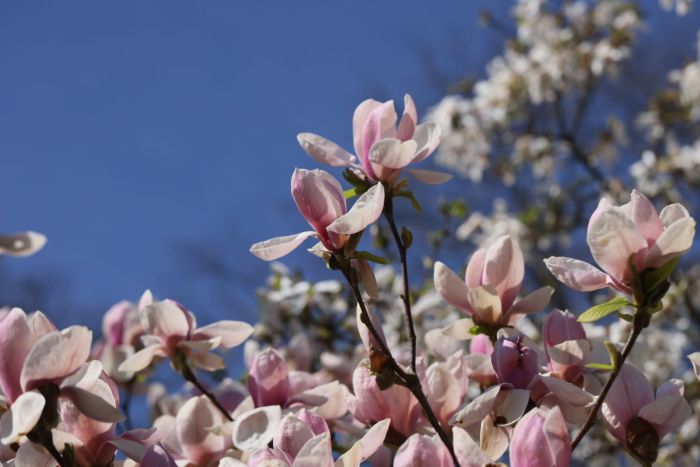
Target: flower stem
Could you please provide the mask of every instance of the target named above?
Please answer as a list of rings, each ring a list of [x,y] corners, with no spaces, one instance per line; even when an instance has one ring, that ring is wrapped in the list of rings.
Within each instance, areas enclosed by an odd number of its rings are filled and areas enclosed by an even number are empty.
[[[412,316],[410,296],[410,288],[408,275],[407,254],[407,247],[404,243],[398,231],[394,217],[393,210],[393,197],[391,194],[385,198],[384,214],[386,218],[398,249],[402,267],[403,283],[403,293],[401,296],[403,302],[408,326],[411,345],[411,370],[416,374],[417,346],[417,341],[414,324]]]
[[[649,325],[650,316],[646,307],[639,308],[634,318],[632,331],[627,340],[620,354],[619,359],[617,364],[611,373],[586,420],[583,426],[572,443],[571,449],[572,453],[595,423],[597,414],[614,382],[620,372],[625,361],[629,355],[637,339],[643,330]]]
[[[424,392],[417,374],[408,372],[401,367],[392,355],[389,349],[375,328],[371,320],[358,285],[357,280],[348,260],[342,257],[337,259],[339,267],[351,288],[360,308],[362,324],[365,324],[376,343],[380,346],[380,351],[386,359],[386,363],[393,372],[399,384],[409,389],[421,406],[430,423],[447,448],[452,458],[455,465],[460,466],[453,448],[452,441],[443,429],[434,413]]]
[[[183,354],[182,357],[177,359],[180,361],[175,365],[178,370],[185,380],[191,383],[204,395],[211,401],[214,405],[230,422],[234,420],[227,410],[223,407],[214,394],[209,391],[198,379],[188,363],[186,358]]]

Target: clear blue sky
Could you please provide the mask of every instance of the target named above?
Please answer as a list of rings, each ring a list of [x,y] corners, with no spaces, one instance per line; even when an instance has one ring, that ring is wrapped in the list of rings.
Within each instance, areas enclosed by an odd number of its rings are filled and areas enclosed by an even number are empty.
[[[400,98],[407,91],[415,96],[421,113],[439,100],[444,89],[434,70],[441,69],[451,81],[469,70],[481,77],[485,61],[501,48],[499,36],[476,25],[479,9],[486,7],[501,13],[513,3],[506,1],[352,1],[203,2],[163,1],[3,2],[0,6],[0,168],[0,232],[34,229],[49,236],[47,247],[34,258],[5,261],[19,275],[32,271],[53,271],[62,274],[75,301],[95,307],[87,322],[98,324],[103,307],[122,298],[136,299],[147,286],[160,295],[192,301],[201,304],[207,302],[179,262],[176,245],[213,243],[241,272],[241,290],[252,305],[254,285],[263,283],[268,266],[248,254],[248,246],[255,241],[306,229],[289,196],[289,179],[295,165],[312,169],[314,162],[297,146],[295,134],[311,130],[351,147],[351,117],[355,106],[364,98]],[[194,310],[209,316],[236,315],[253,320],[251,309],[227,310]],[[79,319],[68,310],[45,310],[63,326]],[[301,251],[290,258],[289,264],[300,264],[306,257]]]
[[[424,59],[428,55],[454,78],[464,69],[464,61],[485,60],[485,46],[496,46],[497,38],[477,26],[478,9],[491,2],[446,2],[438,7],[419,1],[190,2],[170,1],[144,2],[4,2],[0,7],[0,158],[3,176],[0,185],[0,232],[36,229],[50,238],[45,250],[32,258],[6,261],[18,273],[49,270],[61,273],[70,285],[70,295],[87,304],[102,305],[124,298],[135,298],[148,286],[161,296],[177,296],[186,279],[173,256],[175,244],[219,240],[255,284],[262,284],[268,267],[247,253],[250,242],[303,229],[304,221],[289,212],[294,208],[287,191],[293,166],[312,167],[314,163],[297,146],[295,134],[311,130],[351,146],[350,119],[355,106],[366,97],[399,98],[407,91],[415,95],[421,110],[440,99],[439,89]]]

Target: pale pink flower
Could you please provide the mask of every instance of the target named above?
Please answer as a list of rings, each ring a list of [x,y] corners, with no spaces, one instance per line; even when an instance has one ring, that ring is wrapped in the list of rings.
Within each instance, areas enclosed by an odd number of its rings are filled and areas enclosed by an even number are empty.
[[[501,236],[487,249],[479,249],[472,256],[467,267],[465,280],[463,281],[443,263],[436,262],[434,272],[434,285],[446,302],[456,307],[472,318],[478,324],[500,327],[514,324],[523,315],[542,310],[549,302],[553,289],[549,287],[543,287],[517,301],[515,301],[521,289],[524,275],[524,260],[519,244],[509,236]]]
[[[451,467],[454,465],[449,452],[444,444],[437,435],[429,436],[416,433],[407,438],[405,442],[399,447],[394,460],[394,467]]]
[[[567,381],[578,384],[590,357],[591,351],[591,346],[586,337],[585,331],[582,325],[571,312],[554,309],[550,315],[544,320],[542,334],[545,352],[552,375],[559,377]]]
[[[384,187],[380,184],[375,185],[360,196],[355,202],[352,208],[348,211],[343,190],[338,181],[328,173],[322,170],[313,170],[295,169],[292,178],[291,187],[292,195],[300,212],[314,230],[288,236],[278,237],[251,245],[250,252],[259,258],[268,261],[275,260],[290,253],[309,237],[315,237],[319,239],[325,251],[332,252],[342,249],[352,234],[360,232],[375,221],[381,215],[384,205]]]
[[[603,271],[583,261],[565,257],[550,257],[545,260],[546,266],[557,279],[569,287],[582,291],[591,291],[610,286],[624,293],[632,292],[634,275],[629,263],[630,257],[638,272],[659,267],[688,251],[692,245],[695,229],[695,221],[684,207],[677,203],[666,206],[659,214],[649,200],[641,193],[634,189],[629,203],[619,207],[611,205],[607,199],[601,200],[597,208],[590,218],[587,231],[587,241],[594,259]]]
[[[434,152],[440,141],[440,126],[433,122],[417,124],[418,119],[415,105],[410,95],[404,97],[404,112],[397,128],[397,116],[393,101],[380,102],[370,99],[363,102],[356,108],[353,118],[353,135],[355,156],[347,152],[335,143],[313,133],[300,133],[297,138],[303,149],[315,160],[336,167],[348,167],[363,173],[366,179],[372,183],[380,182],[395,183],[407,165],[423,161]],[[405,169],[419,180],[431,184],[443,183],[451,179],[450,175],[438,172],[416,169]]]
[[[498,339],[495,345],[494,351],[491,356],[492,365],[498,378],[498,383],[507,383],[518,389],[527,389],[533,378],[538,374],[539,366],[537,353],[531,348],[525,345],[519,335],[512,337],[502,337]]]
[[[680,380],[672,379],[662,385],[657,389],[655,398],[651,384],[641,372],[629,364],[624,364],[609,392],[602,407],[602,411],[608,431],[616,438],[632,453],[650,463],[655,461],[658,450],[658,445],[665,435],[681,426],[692,415],[692,409],[684,397],[684,383]]]
[[[557,406],[549,409],[536,408],[527,413],[517,424],[514,430],[510,448],[510,459],[512,467],[569,467],[571,460],[571,440],[563,415]]]
[[[133,373],[147,368],[156,357],[176,358],[177,352],[181,352],[198,367],[210,371],[220,369],[225,366],[222,358],[210,351],[218,348],[229,349],[243,343],[253,332],[253,327],[242,321],[223,320],[201,327],[197,327],[194,315],[173,301],[165,300],[152,303],[142,308],[139,312],[145,334],[141,339],[145,347],[127,358],[117,369],[122,372]]]

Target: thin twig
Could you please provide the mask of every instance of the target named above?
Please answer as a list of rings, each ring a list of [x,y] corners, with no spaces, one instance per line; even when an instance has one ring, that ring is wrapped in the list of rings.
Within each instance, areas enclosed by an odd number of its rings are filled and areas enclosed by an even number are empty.
[[[421,406],[430,423],[447,448],[455,465],[460,466],[453,448],[452,441],[443,429],[433,411],[422,389],[420,380],[416,374],[407,372],[396,362],[389,349],[373,325],[357,283],[357,279],[348,261],[344,258],[340,257],[338,261],[340,269],[351,288],[360,308],[361,314],[361,321],[368,329],[386,359],[386,365],[388,365],[398,379],[400,384],[410,390]]]
[[[206,396],[229,421],[233,421],[232,417],[227,410],[223,407],[214,394],[209,391],[198,379],[193,371],[190,367],[185,358],[183,358],[180,367],[180,372],[185,380],[192,383],[202,394]]]
[[[385,198],[384,216],[387,220],[399,253],[400,261],[402,266],[403,284],[403,293],[401,297],[403,301],[409,332],[411,347],[411,369],[415,374],[417,371],[416,367],[417,353],[417,341],[411,308],[410,289],[408,273],[407,256],[407,249],[398,231],[394,217],[393,210],[393,197],[391,194]]]
[[[624,363],[631,351],[637,339],[643,330],[648,324],[649,317],[648,312],[645,308],[637,310],[633,324],[633,328],[621,352],[618,362],[615,366],[596,401],[583,426],[572,443],[571,447],[572,453],[579,444],[591,428],[595,423],[597,414],[614,382],[621,370]]]

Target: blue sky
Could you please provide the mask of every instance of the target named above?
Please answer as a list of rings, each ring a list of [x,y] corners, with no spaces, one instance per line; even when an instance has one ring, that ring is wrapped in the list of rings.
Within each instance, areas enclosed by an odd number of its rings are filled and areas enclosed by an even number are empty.
[[[160,296],[179,297],[189,278],[182,276],[173,253],[176,244],[218,241],[247,273],[251,284],[262,284],[268,268],[246,252],[251,242],[304,229],[303,220],[297,217],[287,189],[294,166],[313,167],[313,162],[297,146],[295,134],[311,130],[351,146],[350,121],[355,106],[364,98],[400,98],[405,91],[414,94],[422,111],[440,98],[440,89],[425,63],[426,55],[455,79],[464,69],[464,62],[484,61],[487,46],[497,47],[497,37],[477,27],[477,13],[487,2],[446,2],[436,9],[423,1],[366,1],[352,2],[134,2],[4,2],[0,8],[0,53],[3,65],[0,81],[0,158],[4,176],[0,188],[0,231],[35,229],[49,237],[46,249],[32,258],[6,261],[16,273],[51,270],[60,273],[76,300],[97,307],[125,298],[135,298],[148,286]],[[46,310],[61,322],[71,310]]]
[[[105,306],[124,298],[136,299],[145,288],[199,307],[213,302],[181,263],[177,245],[187,244],[217,247],[239,273],[243,308],[194,310],[209,317],[234,316],[254,320],[254,286],[263,283],[269,267],[248,254],[248,246],[255,241],[306,229],[289,196],[289,178],[295,166],[311,168],[315,165],[297,146],[295,134],[311,130],[351,147],[351,116],[356,105],[367,97],[400,99],[406,91],[414,95],[422,114],[444,94],[444,85],[470,71],[481,77],[486,60],[500,49],[500,36],[477,25],[478,10],[487,7],[502,14],[511,1],[407,1],[187,2],[170,0],[145,2],[3,2],[0,6],[0,165],[3,175],[0,185],[0,232],[34,229],[49,236],[47,247],[33,258],[4,260],[17,275],[48,270],[59,274],[72,299],[88,308],[88,315],[78,317],[75,310],[45,310],[62,325],[81,320],[97,326]],[[291,265],[305,264],[307,255],[300,251],[288,259]]]

